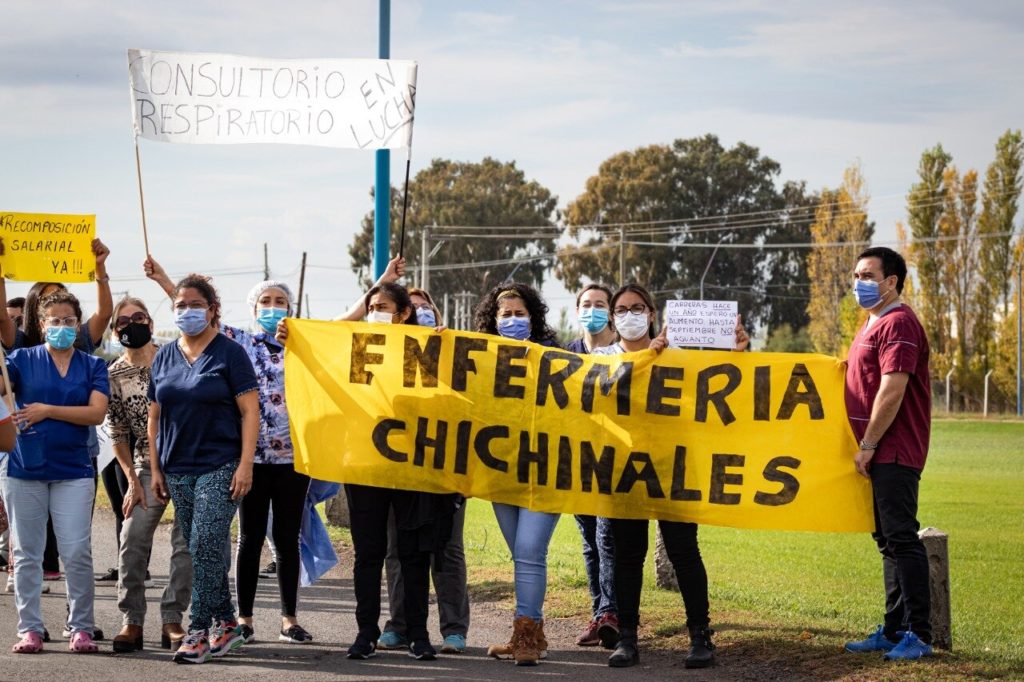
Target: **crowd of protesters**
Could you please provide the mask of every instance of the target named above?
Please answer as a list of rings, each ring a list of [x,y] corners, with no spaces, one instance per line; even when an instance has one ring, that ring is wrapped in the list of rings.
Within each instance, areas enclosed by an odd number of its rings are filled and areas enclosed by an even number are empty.
[[[246,329],[223,323],[221,298],[209,277],[193,273],[173,282],[153,257],[142,268],[169,299],[180,337],[158,348],[146,301],[130,296],[113,303],[105,266],[109,250],[98,239],[94,244],[98,309],[86,319],[77,298],[60,283],[40,282],[0,312],[0,336],[5,350],[4,397],[0,407],[0,510],[1,554],[18,612],[16,653],[38,653],[50,638],[41,614],[41,596],[52,579],[65,579],[68,609],[62,632],[74,653],[95,653],[103,636],[94,615],[94,581],[116,581],[121,625],[111,644],[118,654],[143,649],[152,544],[167,506],[173,501],[169,579],[160,599],[161,643],[176,662],[198,664],[266,639],[253,616],[264,541],[271,540],[280,604],[279,641],[302,645],[315,639],[298,620],[304,520],[316,502],[315,481],[295,470],[282,360],[296,301],[287,283],[268,279],[253,286],[245,304],[253,322]],[[907,268],[901,256],[888,248],[863,251],[854,269],[854,294],[869,316],[852,349],[846,394],[850,421],[861,442],[854,466],[874,483],[877,542],[885,568],[886,622],[864,641],[848,643],[846,650],[882,652],[887,658],[908,659],[931,655],[926,558],[916,534],[917,485],[927,452],[930,404],[927,341],[913,312],[900,299]],[[367,660],[379,649],[403,648],[417,661],[437,658],[427,626],[431,578],[440,616],[441,654],[463,653],[469,636],[470,610],[463,536],[467,501],[460,496],[347,484],[345,491],[351,521],[356,624],[347,657]],[[629,667],[639,663],[638,624],[649,529],[646,521],[577,516],[592,607],[576,645],[611,649],[608,666]],[[495,502],[492,508],[512,559],[515,599],[509,641],[488,647],[488,655],[531,667],[550,655],[544,627],[548,548],[560,515]],[[595,282],[584,287],[575,300],[581,336],[566,347],[570,352],[609,355],[667,347],[654,298],[641,284],[627,283],[615,291]],[[660,520],[660,532],[679,585],[690,642],[684,667],[703,668],[715,662],[708,573],[700,553],[697,524]],[[483,294],[474,316],[475,331],[547,346],[559,345],[541,294],[528,285],[508,281]],[[442,332],[441,315],[428,292],[399,285],[406,263],[395,257],[377,283],[339,319],[423,326]],[[92,552],[92,514],[101,477],[117,519],[118,556],[114,565],[97,579]],[[97,427],[106,422],[115,458],[99,472]],[[109,329],[124,352],[108,365],[93,352]],[[381,578],[387,572],[389,618],[381,630]],[[737,318],[734,350],[748,350],[749,334]],[[237,553],[231,555],[231,526],[238,515]],[[8,299],[0,276],[0,298]]]

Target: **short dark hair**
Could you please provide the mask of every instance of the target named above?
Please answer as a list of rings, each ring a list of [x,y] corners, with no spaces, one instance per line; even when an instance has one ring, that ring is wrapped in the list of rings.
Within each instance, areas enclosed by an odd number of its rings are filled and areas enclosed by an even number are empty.
[[[24,308],[25,304],[25,297],[15,297],[7,301],[7,307],[18,308]]]
[[[379,293],[390,299],[396,304],[397,312],[400,314],[407,309],[410,313],[403,323],[417,325],[418,321],[415,312],[408,290],[404,287],[398,284],[391,282],[386,282],[373,287],[365,294],[364,301],[365,310],[369,311],[370,301],[373,295]]]
[[[858,261],[867,258],[877,258],[881,261],[883,276],[887,277],[895,275],[897,279],[896,289],[898,294],[902,293],[907,273],[907,267],[906,262],[903,256],[891,248],[880,246],[868,248],[861,252],[857,259]]]
[[[576,307],[579,308],[582,296],[588,291],[597,290],[604,292],[610,303],[613,293],[611,289],[605,285],[598,283],[590,283],[583,287],[578,293],[576,297]]]

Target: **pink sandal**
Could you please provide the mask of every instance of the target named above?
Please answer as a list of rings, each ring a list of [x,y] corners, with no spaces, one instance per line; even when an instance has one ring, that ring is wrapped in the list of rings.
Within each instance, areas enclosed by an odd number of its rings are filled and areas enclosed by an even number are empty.
[[[35,653],[42,651],[43,647],[43,643],[42,636],[33,630],[24,634],[19,642],[12,647],[12,653],[18,654]]]
[[[75,653],[97,653],[98,647],[93,640],[92,635],[84,631],[77,631],[73,633],[69,646],[69,650]]]

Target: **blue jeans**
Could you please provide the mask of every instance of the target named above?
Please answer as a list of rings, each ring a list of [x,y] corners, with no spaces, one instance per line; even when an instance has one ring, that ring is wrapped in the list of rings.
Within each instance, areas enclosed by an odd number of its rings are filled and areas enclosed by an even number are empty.
[[[543,619],[543,606],[546,590],[546,571],[547,551],[555,527],[560,517],[558,514],[531,511],[521,507],[499,503],[493,503],[496,519],[513,557],[516,601],[515,617],[526,616],[538,622]]]
[[[614,586],[614,572],[615,552],[610,520],[608,518],[582,515],[576,515],[575,518],[581,534],[583,545],[583,553],[592,603],[592,612],[594,620],[607,613],[617,613],[617,609]]]
[[[43,635],[44,627],[41,610],[42,560],[46,540],[48,519],[52,518],[59,551],[64,563],[69,611],[68,627],[71,631],[92,633],[94,628],[94,577],[91,550],[91,514],[94,492],[92,477],[57,481],[40,481],[7,477],[7,457],[0,461],[0,481],[10,520],[16,604],[19,615],[19,635],[34,631]]]
[[[225,552],[225,547],[230,545],[230,527],[239,503],[230,497],[230,484],[238,463],[237,459],[213,471],[200,475],[166,474],[166,483],[175,508],[176,517],[192,558],[193,576],[189,631],[194,632],[209,629],[212,620],[235,621],[235,613],[231,598],[228,576],[230,564],[230,552]]]

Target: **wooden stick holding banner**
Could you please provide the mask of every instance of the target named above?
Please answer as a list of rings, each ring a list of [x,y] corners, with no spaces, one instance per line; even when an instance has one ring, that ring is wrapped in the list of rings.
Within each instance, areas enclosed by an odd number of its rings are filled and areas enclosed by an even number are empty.
[[[9,413],[13,416],[16,411],[16,403],[14,394],[9,377],[7,366],[7,362],[6,353],[0,344],[0,373],[4,382],[5,394],[5,398],[8,403]],[[14,420],[16,430],[20,432],[20,429],[17,420]]]
[[[144,247],[147,258],[150,257],[150,251],[148,243],[148,234],[144,201],[143,186],[141,176],[141,168],[138,138],[136,135],[135,140],[135,155],[139,193],[142,222],[142,226],[144,241]]]

